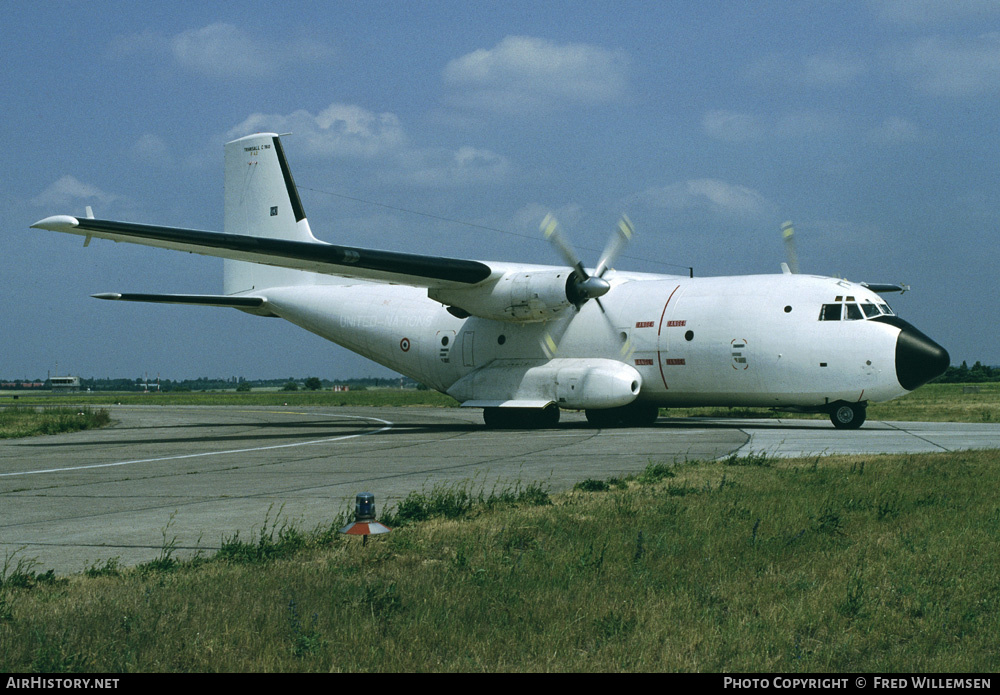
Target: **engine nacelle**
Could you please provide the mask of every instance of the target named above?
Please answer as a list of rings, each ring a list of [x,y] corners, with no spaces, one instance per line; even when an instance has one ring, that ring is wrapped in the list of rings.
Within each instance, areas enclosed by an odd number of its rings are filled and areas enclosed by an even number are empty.
[[[532,322],[552,319],[574,305],[569,296],[573,273],[570,268],[556,270],[523,271],[507,273],[490,286],[458,289],[434,288],[428,290],[429,297],[454,309],[479,317],[494,320],[521,322]]]
[[[547,361],[529,360],[497,360],[467,375],[454,384],[447,392],[468,407],[529,407],[542,408],[551,403],[567,409],[602,409],[623,406],[635,400],[641,388],[642,379],[638,371],[631,366],[615,360],[599,358],[558,358]]]

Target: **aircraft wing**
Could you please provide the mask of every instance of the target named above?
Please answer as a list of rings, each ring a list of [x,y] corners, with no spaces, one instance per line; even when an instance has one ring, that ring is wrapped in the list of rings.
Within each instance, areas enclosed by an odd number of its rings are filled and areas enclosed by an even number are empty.
[[[90,237],[94,237],[190,252],[199,254],[324,274],[423,287],[466,287],[480,283],[493,275],[491,267],[478,261],[339,246],[321,242],[309,242],[267,238],[97,219],[57,215],[36,222],[32,227]]]

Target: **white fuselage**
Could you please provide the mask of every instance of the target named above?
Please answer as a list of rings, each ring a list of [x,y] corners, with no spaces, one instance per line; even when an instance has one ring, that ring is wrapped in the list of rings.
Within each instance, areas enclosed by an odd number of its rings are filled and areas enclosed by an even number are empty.
[[[224,233],[61,215],[49,216],[32,226],[55,231],[226,258],[224,295],[166,295],[103,293],[101,299],[230,307],[261,316],[278,316],[455,398],[467,407],[482,407],[487,426],[557,423],[560,408],[585,410],[591,424],[652,423],[660,406],[763,406],[824,410],[838,428],[856,428],[864,421],[867,402],[894,399],[945,372],[950,358],[945,349],[892,313],[878,295],[862,285],[832,278],[792,274],[697,278],[612,271],[615,257],[631,236],[632,225],[624,215],[594,271],[583,267],[552,216],[543,219],[542,230],[566,263],[548,266],[471,260],[340,246],[314,238],[277,133],[257,133],[226,143]]]
[[[477,395],[463,378],[492,364],[513,367],[545,364],[564,359],[611,361],[634,368],[642,380],[637,400],[664,406],[732,406],[815,407],[837,402],[883,401],[908,393],[897,380],[895,362],[898,327],[867,319],[819,321],[822,305],[848,301],[885,305],[879,297],[860,285],[832,278],[791,274],[703,278],[614,273],[607,275],[613,288],[598,302],[589,300],[578,310],[571,306],[554,320],[531,322],[455,317],[421,288],[363,282],[275,288],[266,291],[268,309],[274,314],[442,392],[450,392],[462,401],[475,401]],[[510,265],[510,273],[528,267]]]

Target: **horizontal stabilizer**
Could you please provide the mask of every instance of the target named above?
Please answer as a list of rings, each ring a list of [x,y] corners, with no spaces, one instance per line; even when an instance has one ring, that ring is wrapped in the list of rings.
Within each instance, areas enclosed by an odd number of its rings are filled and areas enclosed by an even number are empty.
[[[58,215],[38,221],[31,227],[190,252],[205,255],[331,275],[426,287],[460,287],[478,283],[490,277],[492,270],[485,264],[477,261],[339,246],[320,242],[311,242],[248,236],[205,231]]]
[[[266,299],[262,297],[246,296],[169,294],[121,293],[102,293],[93,295],[92,297],[105,300],[154,303],[193,305],[234,308],[258,315],[265,316],[276,316],[264,307]]]

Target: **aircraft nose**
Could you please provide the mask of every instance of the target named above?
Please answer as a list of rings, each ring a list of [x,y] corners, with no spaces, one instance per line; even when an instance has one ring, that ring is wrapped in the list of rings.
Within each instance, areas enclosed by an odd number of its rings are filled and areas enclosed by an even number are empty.
[[[950,364],[950,356],[945,349],[907,322],[898,319],[901,330],[897,338],[895,360],[897,379],[904,389],[911,391],[944,373]]]

